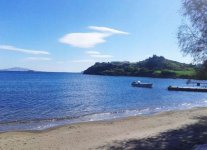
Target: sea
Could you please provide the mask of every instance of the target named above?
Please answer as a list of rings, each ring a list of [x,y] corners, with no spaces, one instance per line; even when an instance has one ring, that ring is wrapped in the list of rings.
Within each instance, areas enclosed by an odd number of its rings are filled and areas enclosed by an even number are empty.
[[[151,115],[162,112],[189,109],[196,107],[207,107],[207,93],[168,91],[167,88],[169,85],[182,86],[186,86],[187,79],[166,79],[137,77],[121,77],[109,76],[87,75],[79,73],[56,73],[34,72],[0,72],[0,132],[13,131],[34,131],[43,130],[67,124],[96,121],[118,119],[131,116]],[[131,86],[132,82],[137,80],[149,83],[153,83],[153,88],[136,88]]]

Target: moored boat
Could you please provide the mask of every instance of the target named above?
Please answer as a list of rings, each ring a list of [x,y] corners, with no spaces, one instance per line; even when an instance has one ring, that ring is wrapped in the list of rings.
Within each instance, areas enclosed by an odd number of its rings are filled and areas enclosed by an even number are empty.
[[[151,83],[143,83],[139,81],[134,81],[134,83],[133,81],[131,85],[134,87],[139,87],[148,88],[152,88],[153,84]]]

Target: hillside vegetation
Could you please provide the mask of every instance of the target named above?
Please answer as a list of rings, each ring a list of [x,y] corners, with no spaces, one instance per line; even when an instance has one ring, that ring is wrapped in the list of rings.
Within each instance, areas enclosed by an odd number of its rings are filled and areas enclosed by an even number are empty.
[[[195,78],[196,76],[196,66],[191,64],[185,64],[163,58],[165,57],[153,55],[154,56],[142,61],[134,63],[126,62],[120,62],[100,63],[96,63],[83,72],[84,74],[99,75],[123,76],[134,76],[149,77],[170,78]]]

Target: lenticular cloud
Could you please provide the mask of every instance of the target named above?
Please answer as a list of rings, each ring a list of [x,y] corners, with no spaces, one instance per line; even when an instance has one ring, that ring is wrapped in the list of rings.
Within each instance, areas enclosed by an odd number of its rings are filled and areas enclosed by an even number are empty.
[[[115,34],[129,34],[126,32],[121,31],[114,29],[105,27],[89,26],[88,28],[95,31],[96,32],[79,33],[70,33],[65,35],[61,38],[58,40],[62,43],[70,45],[74,47],[85,48],[90,48],[94,47],[98,44],[100,44],[106,42],[106,38]]]

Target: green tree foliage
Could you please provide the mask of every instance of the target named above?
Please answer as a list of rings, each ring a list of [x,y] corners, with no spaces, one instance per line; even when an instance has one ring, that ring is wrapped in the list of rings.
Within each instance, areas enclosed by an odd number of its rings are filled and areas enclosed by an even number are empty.
[[[198,75],[198,79],[207,79],[207,61],[205,61],[201,67],[201,68],[198,72],[197,77]]]
[[[183,2],[183,6],[184,14],[183,12],[184,17],[188,19],[188,23],[181,25],[179,29],[178,36],[179,44],[184,54],[189,54],[193,57],[195,62],[203,62],[207,60],[207,0],[182,0]]]
[[[103,75],[124,76],[139,76],[150,77],[171,78],[194,78],[196,70],[196,68],[194,65],[181,63],[174,61],[163,58],[165,57],[153,55],[154,56],[142,61],[136,63],[122,62],[101,63],[97,63],[86,70],[85,69],[84,74]]]

